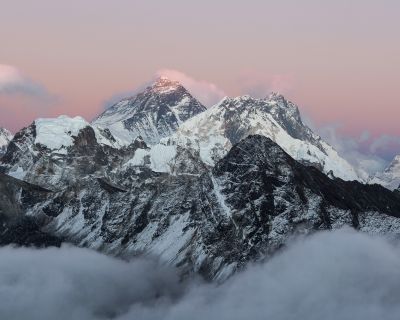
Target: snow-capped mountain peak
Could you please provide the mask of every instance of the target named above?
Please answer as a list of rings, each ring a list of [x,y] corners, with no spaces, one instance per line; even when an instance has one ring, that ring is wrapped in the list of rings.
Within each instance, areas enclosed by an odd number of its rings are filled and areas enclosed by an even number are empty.
[[[248,136],[256,134],[265,136],[273,140],[295,159],[307,164],[315,166],[327,174],[331,172],[335,176],[347,180],[363,180],[349,163],[338,155],[336,151],[302,122],[298,107],[293,103],[285,99],[282,95],[272,93],[269,97],[261,99],[253,98],[247,95],[234,98],[225,98],[218,104],[184,123],[169,140],[169,144],[185,145],[195,149],[205,164],[212,166],[229,151],[232,146]]]
[[[377,173],[370,182],[371,184],[375,183],[380,184],[389,189],[392,190],[399,188],[400,184],[400,155],[398,155],[394,157],[394,158],[387,168],[382,172]]]
[[[158,143],[161,139],[170,135],[175,132],[182,123],[192,117],[206,110],[206,108],[189,93],[179,82],[171,80],[165,77],[160,77],[143,91],[132,97],[123,100],[112,106],[93,121],[93,125],[102,128],[108,128],[114,136],[125,142],[125,144],[129,144],[139,136],[143,138],[146,143],[153,144]]]
[[[174,81],[164,76],[160,76],[162,77],[158,77],[155,81],[149,88],[154,91],[158,92],[160,94],[167,93],[176,90],[180,89],[180,87],[184,87],[177,81]]]
[[[396,155],[390,164],[385,170],[385,172],[392,172],[396,171],[400,178],[400,155]]]

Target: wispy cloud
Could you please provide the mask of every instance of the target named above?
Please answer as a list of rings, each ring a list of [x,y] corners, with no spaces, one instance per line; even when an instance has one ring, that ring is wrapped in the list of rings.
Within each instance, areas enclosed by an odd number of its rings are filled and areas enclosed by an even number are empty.
[[[397,154],[400,154],[400,136],[396,136],[385,134],[383,134],[377,137],[378,138],[373,139],[369,147],[370,151],[374,153],[379,153],[385,155],[389,155],[394,151],[392,150],[397,150]]]
[[[47,91],[45,87],[26,76],[23,73],[13,66],[0,64],[0,94],[7,95],[23,95],[39,97],[49,97],[50,95]]]
[[[39,116],[44,116],[48,115],[51,108],[59,102],[59,99],[48,91],[45,86],[27,76],[16,67],[8,65],[0,64],[0,125],[9,129],[15,131],[26,125]]]
[[[213,83],[203,80],[196,79],[180,71],[171,69],[162,69],[156,72],[156,76],[165,76],[172,80],[178,81],[196,98],[207,107],[209,107],[217,103],[224,97],[227,95],[222,89],[218,87]]]
[[[317,125],[308,117],[303,115],[304,122],[309,126],[326,141],[336,149],[340,155],[350,162],[356,169],[360,169],[365,172],[372,175],[379,171],[383,170],[390,162],[395,155],[400,154],[400,137],[388,135],[382,135],[374,136],[366,130],[362,132],[357,136],[352,136],[343,132],[343,125],[338,123],[325,124],[321,126]]]

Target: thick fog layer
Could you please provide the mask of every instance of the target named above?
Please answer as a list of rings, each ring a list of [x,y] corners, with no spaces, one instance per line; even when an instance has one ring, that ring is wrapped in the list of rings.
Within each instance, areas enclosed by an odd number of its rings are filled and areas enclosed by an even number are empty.
[[[400,249],[384,240],[347,230],[332,232],[323,232],[307,238],[294,240],[287,249],[266,263],[250,267],[220,286],[196,282],[181,284],[173,270],[158,265],[154,262],[139,259],[129,263],[110,258],[84,249],[68,248],[39,250],[6,248],[0,249],[0,319],[7,319],[164,319],[176,320],[183,319],[275,319],[308,319],[347,319],[355,320],[398,319],[400,312]]]

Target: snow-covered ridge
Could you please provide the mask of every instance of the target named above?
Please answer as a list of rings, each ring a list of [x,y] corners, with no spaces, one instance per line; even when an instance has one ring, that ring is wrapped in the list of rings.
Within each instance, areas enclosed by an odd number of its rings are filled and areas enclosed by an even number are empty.
[[[389,189],[392,190],[399,188],[400,184],[400,155],[398,155],[394,157],[394,158],[387,168],[382,172],[377,173],[369,182],[369,183],[374,184],[372,183],[380,184]]]
[[[232,146],[249,135],[259,134],[268,137],[274,141],[295,159],[319,167],[324,172],[346,180],[359,180],[363,181],[365,177],[360,177],[354,168],[329,145],[302,123],[297,106],[278,94],[272,94],[266,99],[255,99],[248,96],[244,96],[233,98],[225,98],[218,104],[182,124],[178,131],[168,139],[169,143],[196,149],[199,153],[203,162],[211,167],[228,152]]]
[[[155,172],[159,172],[172,173],[174,160],[176,156],[177,151],[175,146],[171,146],[165,145],[160,143],[156,145],[149,149],[140,149],[136,150],[134,157],[124,164],[124,166],[147,166]]]
[[[73,137],[77,136],[81,130],[89,125],[83,118],[79,116],[72,118],[62,115],[57,118],[40,118],[35,121],[36,131],[36,135],[35,144],[40,144],[52,150],[59,149],[63,147],[68,147],[73,145]]]
[[[63,115],[56,118],[40,118],[35,120],[36,136],[34,143],[42,145],[51,150],[64,150],[74,144],[74,137],[78,136],[80,131],[85,128],[91,126],[85,119],[79,116],[73,118]],[[118,143],[113,143],[103,135],[98,128],[93,128],[96,136],[97,142],[105,145],[114,146]]]

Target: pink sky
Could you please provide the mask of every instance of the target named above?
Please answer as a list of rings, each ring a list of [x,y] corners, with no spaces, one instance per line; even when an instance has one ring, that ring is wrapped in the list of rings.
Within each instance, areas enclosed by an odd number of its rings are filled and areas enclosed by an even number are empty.
[[[393,0],[356,0],[322,1],[318,0],[248,1],[178,1],[79,0],[63,1],[44,0],[28,1],[2,0],[0,14],[0,66],[0,120],[0,124],[15,131],[39,116],[54,116],[59,114],[80,115],[90,119],[100,112],[105,102],[122,92],[129,92],[151,79],[160,70],[176,70],[201,83],[200,93],[209,88],[212,94],[216,92],[233,96],[246,93],[262,96],[273,90],[281,91],[300,106],[302,111],[318,126],[339,125],[341,132],[357,138],[367,130],[372,137],[389,136],[400,137],[400,108],[398,96],[400,81],[400,2]],[[19,77],[12,91],[4,73],[4,66],[10,66]]]

